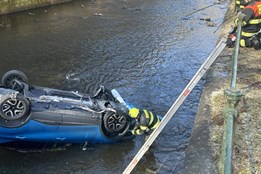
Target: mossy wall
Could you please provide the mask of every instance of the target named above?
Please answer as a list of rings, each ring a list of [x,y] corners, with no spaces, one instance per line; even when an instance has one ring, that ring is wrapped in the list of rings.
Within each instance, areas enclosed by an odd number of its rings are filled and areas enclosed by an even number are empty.
[[[33,8],[45,6],[55,4],[71,1],[73,0],[0,0],[0,15],[19,11],[25,10]]]

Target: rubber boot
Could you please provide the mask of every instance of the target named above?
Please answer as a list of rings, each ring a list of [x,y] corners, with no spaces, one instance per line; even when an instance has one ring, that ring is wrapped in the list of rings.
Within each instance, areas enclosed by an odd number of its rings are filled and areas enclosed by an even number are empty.
[[[261,35],[258,40],[259,42],[259,48],[257,50],[261,49]]]
[[[255,50],[261,49],[260,48],[260,39],[257,38],[257,36],[253,36],[251,42],[253,43],[251,43]]]

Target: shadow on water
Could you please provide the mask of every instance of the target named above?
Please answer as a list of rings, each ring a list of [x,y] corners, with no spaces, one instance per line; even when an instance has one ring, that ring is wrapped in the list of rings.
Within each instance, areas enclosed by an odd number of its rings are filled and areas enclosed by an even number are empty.
[[[104,85],[110,88],[117,88],[124,98],[139,108],[146,108],[159,114],[164,115],[214,47],[218,36],[212,32],[217,28],[207,26],[205,22],[198,19],[209,16],[216,25],[222,22],[225,11],[225,5],[218,5],[190,16],[188,20],[182,20],[182,16],[212,3],[206,0],[194,1],[165,0],[161,1],[151,0],[140,0],[126,1],[115,0],[105,1],[96,0],[92,1],[74,1],[70,3],[7,15],[0,17],[0,75],[11,69],[20,69],[28,75],[31,84],[69,90],[75,90],[90,93],[100,85]],[[91,145],[86,151],[82,151],[80,145],[75,145],[61,151],[30,153],[21,153],[0,148],[1,157],[0,162],[1,173],[41,173],[121,173],[141,146],[144,138],[139,137],[132,141],[115,144],[109,144]],[[204,81],[201,81],[196,87],[176,114],[157,139],[150,151],[140,162],[134,173],[176,173],[184,156],[184,151],[188,143],[196,112],[200,95]]]

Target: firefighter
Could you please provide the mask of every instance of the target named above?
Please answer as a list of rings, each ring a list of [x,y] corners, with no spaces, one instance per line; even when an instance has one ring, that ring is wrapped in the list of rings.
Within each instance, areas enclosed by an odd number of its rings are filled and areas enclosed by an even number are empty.
[[[242,10],[248,5],[253,2],[255,1],[253,0],[236,0],[236,5],[237,11],[241,11]]]
[[[147,110],[144,110],[140,111],[140,110],[136,108],[133,108],[129,110],[129,115],[134,119],[136,119],[136,124],[132,131],[132,134],[137,135],[141,135],[145,133],[145,132],[149,132],[149,131],[154,129],[157,128],[160,122],[160,119],[155,115],[151,112]]]
[[[242,13],[246,15],[243,22],[242,31],[241,35],[240,46],[245,47],[254,47],[257,51],[257,49],[261,49],[261,35],[260,31],[261,27],[261,0],[255,0],[255,1],[246,6],[242,11]],[[227,46],[229,47],[233,47],[234,42],[236,38],[236,28],[234,28],[234,29],[229,35],[227,42]],[[238,19],[237,20],[236,18],[235,23],[237,26]]]

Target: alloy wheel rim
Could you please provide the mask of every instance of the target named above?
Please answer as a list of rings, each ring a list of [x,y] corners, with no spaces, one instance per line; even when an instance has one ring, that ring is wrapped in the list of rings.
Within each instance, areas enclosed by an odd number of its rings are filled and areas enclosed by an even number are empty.
[[[6,101],[5,102],[2,107],[2,110],[6,119],[10,119],[11,120],[19,118],[22,116],[23,116],[24,110],[25,112],[25,107],[23,102],[21,100],[15,99],[11,99],[11,98]]]

